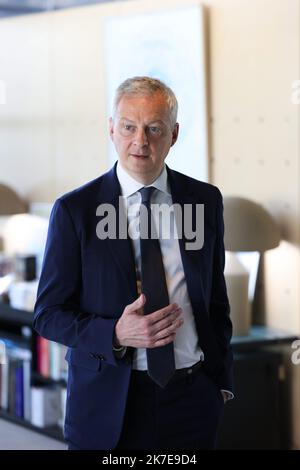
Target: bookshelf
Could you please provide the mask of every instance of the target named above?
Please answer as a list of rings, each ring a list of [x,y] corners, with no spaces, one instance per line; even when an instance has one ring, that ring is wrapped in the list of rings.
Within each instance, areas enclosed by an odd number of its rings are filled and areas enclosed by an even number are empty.
[[[62,427],[64,410],[63,401],[63,393],[66,387],[67,371],[67,366],[64,360],[65,347],[41,338],[33,329],[33,316],[32,312],[13,308],[8,304],[0,302],[0,342],[5,345],[7,356],[6,364],[0,364],[0,417],[60,441],[64,441]],[[55,424],[43,425],[44,415],[38,410],[47,409],[41,405],[45,403],[47,394],[53,395],[49,402],[56,405],[52,409],[60,416]],[[57,364],[63,364],[63,370],[58,369]],[[48,406],[48,415],[52,411]],[[50,363],[52,358],[55,367]]]

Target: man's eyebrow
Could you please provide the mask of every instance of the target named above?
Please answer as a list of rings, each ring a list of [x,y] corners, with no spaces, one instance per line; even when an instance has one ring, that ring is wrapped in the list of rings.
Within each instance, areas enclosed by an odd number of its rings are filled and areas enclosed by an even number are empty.
[[[134,121],[126,117],[121,117],[120,120],[123,120],[128,121],[134,123]]]
[[[149,121],[147,125],[151,125],[157,123],[155,124],[160,124],[165,125],[165,122],[160,119],[154,119],[150,121]],[[121,118],[120,116],[120,121],[127,121],[131,123],[135,124],[135,121],[132,120],[124,116],[122,116]]]
[[[164,124],[164,121],[163,121],[159,119],[155,119],[151,121],[147,124],[152,124],[157,123]]]

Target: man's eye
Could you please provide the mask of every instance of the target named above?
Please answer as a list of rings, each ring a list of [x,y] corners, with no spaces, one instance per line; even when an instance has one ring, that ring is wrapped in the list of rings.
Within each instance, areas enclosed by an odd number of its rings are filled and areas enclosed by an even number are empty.
[[[125,130],[129,131],[133,131],[134,130],[134,126],[133,125],[125,124],[124,127]]]
[[[160,128],[155,126],[150,126],[149,129],[151,133],[156,134],[160,134]]]

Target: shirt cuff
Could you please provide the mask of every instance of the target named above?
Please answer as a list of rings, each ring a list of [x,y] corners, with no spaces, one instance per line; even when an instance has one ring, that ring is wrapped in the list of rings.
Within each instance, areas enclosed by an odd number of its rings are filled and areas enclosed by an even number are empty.
[[[117,347],[113,345],[113,350],[119,352],[117,351],[121,351],[125,348],[127,347],[123,346]]]
[[[114,346],[113,347],[113,351],[116,357],[119,358],[123,358],[126,353],[127,349],[127,347],[126,346],[122,346],[118,348]]]

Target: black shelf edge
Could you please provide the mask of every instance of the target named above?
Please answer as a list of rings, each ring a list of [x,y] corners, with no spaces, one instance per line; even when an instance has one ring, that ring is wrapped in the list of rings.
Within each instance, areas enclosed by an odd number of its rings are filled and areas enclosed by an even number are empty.
[[[8,340],[13,342],[20,347],[24,348],[25,349],[31,350],[32,348],[31,343],[32,345],[32,337],[27,337],[23,335],[17,334],[16,332],[12,332],[5,330],[2,327],[0,330],[0,340]]]
[[[67,386],[67,382],[66,379],[63,378],[59,379],[54,379],[50,377],[47,377],[43,375],[38,372],[34,371],[32,371],[31,378],[33,382],[35,382],[43,384],[47,384],[51,385],[51,384],[60,386],[65,387]]]
[[[250,330],[248,335],[242,336],[233,336],[231,341],[231,345],[234,352],[237,351],[244,351],[250,348],[251,350],[254,346],[257,347],[261,347],[275,345],[279,344],[290,343],[296,339],[298,339],[297,335],[293,333],[280,330],[270,327],[262,325],[253,325]]]
[[[65,442],[62,429],[58,426],[51,426],[44,428],[38,427],[23,419],[17,417],[2,409],[0,409],[0,418],[4,419],[13,423],[14,424],[20,425],[25,428],[32,431],[45,435],[61,442]]]
[[[21,310],[13,308],[8,304],[2,303],[0,303],[0,320],[3,321],[7,321],[10,323],[12,323],[23,326],[28,326],[32,327],[33,323],[33,313],[30,311]]]

